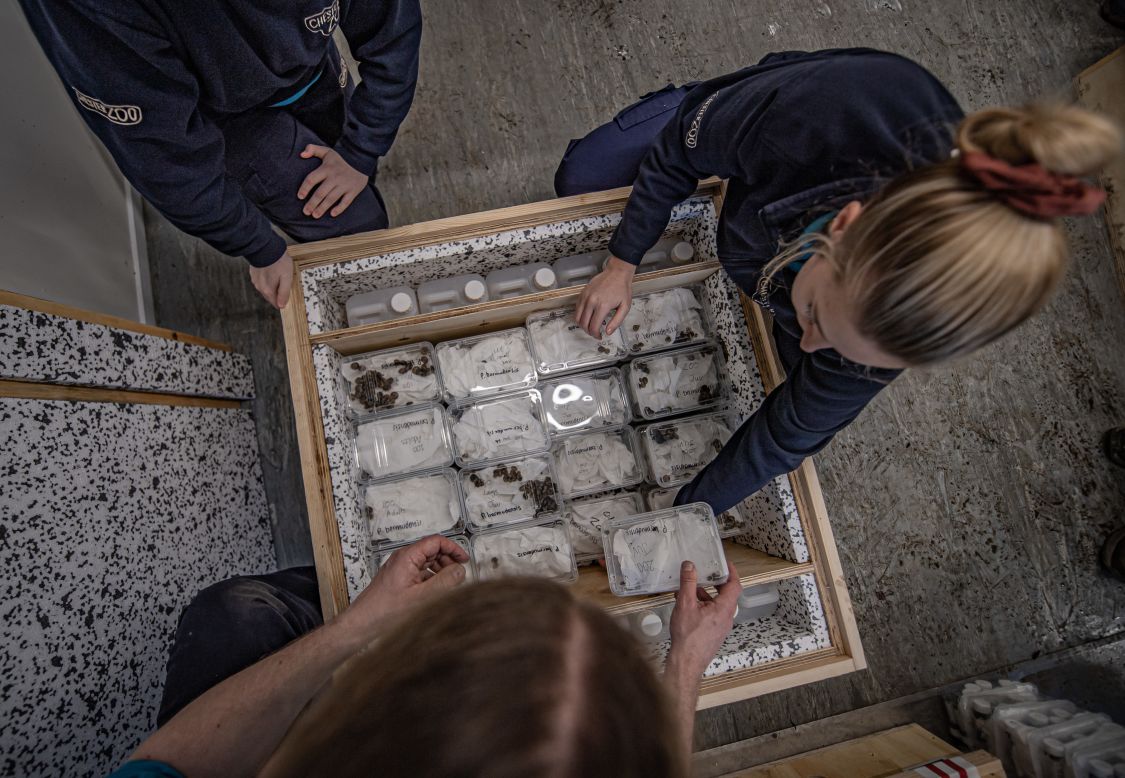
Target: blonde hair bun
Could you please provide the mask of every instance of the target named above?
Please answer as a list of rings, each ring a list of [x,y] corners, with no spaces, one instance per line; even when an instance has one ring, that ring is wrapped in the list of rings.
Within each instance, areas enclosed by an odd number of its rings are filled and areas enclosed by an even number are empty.
[[[961,123],[956,133],[956,145],[962,153],[978,151],[1013,165],[1036,163],[1054,173],[1081,176],[1097,174],[1121,151],[1122,135],[1114,123],[1104,117],[1073,105],[1055,102],[1038,102],[1015,108],[1003,107],[986,108],[969,114]]]

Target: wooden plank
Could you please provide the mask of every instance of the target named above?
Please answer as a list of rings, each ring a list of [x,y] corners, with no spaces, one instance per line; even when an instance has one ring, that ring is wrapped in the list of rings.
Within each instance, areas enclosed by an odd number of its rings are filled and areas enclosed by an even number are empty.
[[[826,507],[813,462],[808,458],[788,476],[815,569],[815,576],[821,596],[833,645],[854,660],[856,669],[863,669],[866,665],[853,607],[848,592]],[[771,337],[770,319],[760,306],[754,303],[744,294],[740,295],[759,369],[766,391],[770,392],[784,380],[785,374]]]
[[[586,285],[562,288],[516,298],[486,302],[451,310],[418,315],[389,321],[317,334],[310,337],[311,344],[325,344],[346,355],[423,341],[435,342],[490,332],[523,325],[528,315],[534,312],[573,305]],[[720,269],[719,262],[701,262],[677,268],[671,268],[639,275],[634,285],[634,293],[659,291],[702,281]]]
[[[224,351],[232,351],[231,346],[180,332],[144,324],[119,317],[90,311],[0,289],[0,305],[9,305],[39,312],[106,326]]]
[[[895,728],[730,774],[729,778],[799,778],[816,775],[820,778],[885,778],[892,775],[899,775],[903,769],[959,753],[957,749],[915,724]]]
[[[607,574],[603,567],[593,565],[580,568],[578,580],[572,585],[572,590],[577,597],[597,605],[616,615],[662,606],[674,601],[674,593],[620,597],[610,591]],[[813,571],[813,565],[809,563],[801,564],[772,556],[727,539],[724,543],[725,553],[739,571],[739,578],[744,587],[762,584],[803,575]]]
[[[696,709],[701,710],[744,700],[849,673],[858,669],[851,657],[841,655],[835,647],[806,653],[747,669],[731,671],[722,675],[703,679]]]
[[[1006,778],[1006,772],[1000,759],[986,751],[980,750],[961,755],[962,759],[976,767],[980,778]],[[919,774],[913,769],[897,773],[889,778],[919,778]],[[922,767],[921,763],[915,767]]]
[[[428,245],[575,219],[622,210],[631,192],[631,186],[569,197],[542,201],[504,208],[423,222],[385,230],[357,234],[313,243],[290,246],[289,251],[299,271],[313,267]],[[701,182],[694,196],[714,195],[720,187],[719,179],[712,178]]]
[[[324,622],[329,622],[349,605],[349,599],[339,529],[334,507],[331,478],[317,386],[308,336],[300,273],[295,271],[290,302],[282,312],[282,319],[303,480],[308,510],[309,526]]]
[[[1125,127],[1125,100],[1121,99],[1125,91],[1125,47],[1121,47],[1085,70],[1074,79],[1079,103],[1112,119],[1120,127]],[[1125,294],[1125,155],[1118,155],[1107,167],[1100,177],[1101,182],[1107,193],[1105,208],[1107,226],[1114,253],[1116,275],[1123,294]]]
[[[74,402],[96,402],[196,407],[236,409],[242,407],[241,401],[237,400],[129,390],[105,389],[9,380],[0,380],[0,397],[26,399],[67,401]]]

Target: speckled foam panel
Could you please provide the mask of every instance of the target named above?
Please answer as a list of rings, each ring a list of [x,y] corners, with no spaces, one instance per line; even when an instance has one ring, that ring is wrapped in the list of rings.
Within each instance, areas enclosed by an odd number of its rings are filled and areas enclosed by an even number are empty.
[[[736,624],[720,648],[718,654],[705,671],[705,677],[712,677],[739,670],[760,666],[767,663],[830,647],[831,641],[820,597],[812,574],[778,582],[779,602],[777,610],[768,618],[742,624]],[[654,658],[662,665],[667,653],[668,643],[664,642],[653,650]]]
[[[274,566],[268,511],[263,491],[253,422],[247,410],[0,399],[0,470],[5,474],[0,499],[0,725],[0,773],[18,775],[103,775],[118,765],[153,727],[163,683],[168,647],[181,609],[203,587],[232,575],[265,573]]]
[[[0,305],[0,378],[106,388],[116,388],[226,398],[247,398],[253,395],[253,382],[249,358],[243,355],[147,334],[129,331],[7,305]]]
[[[416,286],[426,281],[466,273],[486,274],[495,269],[538,261],[550,261],[567,256],[605,249],[620,218],[620,214],[608,214],[490,234],[470,239],[440,243],[312,268],[301,273],[309,331],[314,334],[346,327],[345,304],[350,296],[362,292],[401,285]],[[680,235],[694,245],[700,259],[714,259],[716,255],[713,205],[709,198],[696,198],[674,208],[666,236]]]

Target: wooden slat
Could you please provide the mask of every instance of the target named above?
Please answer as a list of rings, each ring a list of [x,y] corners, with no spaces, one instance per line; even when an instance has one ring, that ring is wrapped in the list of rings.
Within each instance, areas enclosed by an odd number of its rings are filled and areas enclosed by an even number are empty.
[[[289,252],[295,262],[298,270],[438,243],[460,240],[496,233],[608,213],[622,210],[631,191],[631,186],[605,191],[543,201],[466,215],[451,217],[384,230],[356,234],[308,244],[289,246]],[[722,182],[713,177],[701,182],[694,196],[716,195]]]
[[[910,724],[811,751],[730,774],[724,778],[792,778],[812,776],[823,778],[883,778],[901,773],[902,769],[959,753],[955,748],[916,724]]]
[[[1101,113],[1114,120],[1118,127],[1125,127],[1125,61],[1125,47],[1121,47],[1079,74],[1074,80],[1079,101],[1083,106]],[[1107,226],[1114,251],[1116,273],[1121,290],[1125,295],[1125,153],[1112,160],[1100,177],[1107,194],[1105,206]]]
[[[827,648],[806,653],[747,669],[731,671],[722,675],[703,679],[696,707],[701,710],[744,700],[849,673],[857,669],[852,658],[841,654],[837,648]]]
[[[858,628],[828,516],[827,509],[812,460],[808,458],[788,476],[812,560],[815,566],[815,575],[833,645],[855,661],[855,669],[863,669],[866,665]],[[771,391],[784,380],[785,374],[770,334],[770,320],[761,307],[740,293],[743,309],[750,331],[750,335],[760,374],[767,392]]]
[[[336,516],[319,397],[308,334],[300,274],[295,271],[290,302],[282,312],[283,329],[301,462],[301,468],[308,510],[309,524],[324,622],[329,622],[349,605],[349,598],[338,524]]]
[[[962,754],[961,758],[976,767],[980,778],[1006,778],[1006,772],[1000,759],[984,750],[978,750],[966,754]],[[894,774],[888,778],[919,778],[919,774],[912,769]],[[919,767],[926,763],[920,763]]]
[[[352,328],[321,333],[310,337],[310,343],[328,345],[345,355],[425,341],[435,342],[485,333],[523,325],[529,313],[574,305],[585,285],[557,289],[513,299],[492,301],[447,311],[424,314]],[[634,285],[634,292],[638,294],[651,291],[659,291],[702,281],[719,270],[721,266],[716,262],[703,262],[639,275]]]
[[[174,394],[126,390],[104,389],[10,380],[0,380],[0,397],[43,400],[53,400],[77,402],[96,402],[218,408],[241,408],[240,400],[212,398]]]
[[[578,580],[571,589],[578,597],[598,605],[615,615],[653,608],[673,602],[674,593],[618,597],[610,591],[606,572],[601,566],[580,567]],[[800,564],[772,556],[729,540],[724,542],[724,548],[727,556],[739,571],[739,577],[743,586],[752,586],[807,574],[813,571],[813,565],[809,563]]]
[[[0,289],[0,305],[9,305],[43,313],[163,338],[228,352],[232,350],[231,346],[180,332],[144,324],[119,317],[85,310]]]

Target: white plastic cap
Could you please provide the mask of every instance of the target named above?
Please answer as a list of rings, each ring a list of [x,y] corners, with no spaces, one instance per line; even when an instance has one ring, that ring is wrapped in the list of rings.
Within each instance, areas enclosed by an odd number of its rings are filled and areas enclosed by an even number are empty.
[[[694,248],[691,244],[684,241],[680,241],[674,245],[671,251],[671,257],[673,262],[680,263],[684,263],[690,261],[694,256]]]
[[[556,275],[552,269],[548,267],[544,267],[537,270],[533,276],[533,284],[538,288],[543,289],[547,289],[555,285],[556,279]]]
[[[390,302],[390,306],[393,311],[397,313],[405,313],[411,310],[414,306],[413,300],[409,294],[402,292],[398,292],[393,295]]]
[[[466,298],[472,301],[479,301],[484,297],[486,290],[485,284],[475,278],[465,283],[464,288],[464,294]]]
[[[652,637],[659,635],[663,628],[663,623],[659,616],[655,613],[649,612],[642,617],[639,623],[641,631],[646,635]]]

